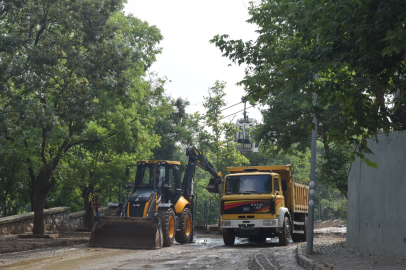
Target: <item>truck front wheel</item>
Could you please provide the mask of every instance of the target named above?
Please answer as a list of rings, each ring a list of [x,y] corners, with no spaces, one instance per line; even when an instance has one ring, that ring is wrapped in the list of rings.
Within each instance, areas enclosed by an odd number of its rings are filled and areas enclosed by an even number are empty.
[[[287,246],[289,242],[290,232],[290,225],[289,218],[285,216],[282,228],[281,227],[281,231],[278,236],[279,240],[280,247],[281,246]]]
[[[235,231],[232,229],[223,229],[223,236],[224,244],[227,246],[233,246],[235,241]]]

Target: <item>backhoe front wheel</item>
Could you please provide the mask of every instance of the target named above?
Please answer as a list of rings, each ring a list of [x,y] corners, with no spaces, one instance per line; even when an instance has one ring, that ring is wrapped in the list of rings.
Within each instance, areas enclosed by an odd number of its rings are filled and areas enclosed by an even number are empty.
[[[173,209],[171,208],[167,208],[169,209],[163,209],[158,211],[158,215],[159,215],[161,221],[162,231],[163,241],[163,245],[164,247],[168,247],[172,245],[175,239],[175,213]]]
[[[179,228],[180,230],[176,232],[175,237],[176,241],[181,244],[190,242],[191,241],[192,233],[192,215],[190,209],[186,208],[185,208],[179,217]]]

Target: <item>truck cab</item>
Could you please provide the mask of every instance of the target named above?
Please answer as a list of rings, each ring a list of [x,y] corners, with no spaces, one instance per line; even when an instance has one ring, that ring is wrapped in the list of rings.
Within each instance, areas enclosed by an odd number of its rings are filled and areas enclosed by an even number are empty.
[[[307,225],[307,204],[306,202],[308,187],[297,183],[293,182],[291,165],[281,166],[265,166],[231,167],[227,168],[229,174],[225,178],[222,188],[221,211],[221,226],[225,245],[234,245],[235,237],[244,238],[248,238],[252,241],[264,241],[268,238],[278,237],[281,245],[287,245],[291,236],[296,240],[303,240],[303,235],[305,235],[305,225]]]

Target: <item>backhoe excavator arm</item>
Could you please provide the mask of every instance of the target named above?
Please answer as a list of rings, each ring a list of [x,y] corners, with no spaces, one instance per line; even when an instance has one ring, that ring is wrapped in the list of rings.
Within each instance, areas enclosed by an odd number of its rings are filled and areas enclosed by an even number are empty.
[[[182,192],[185,196],[192,193],[193,184],[195,173],[196,166],[197,166],[206,171],[210,173],[217,182],[222,182],[222,177],[221,172],[217,171],[211,163],[207,159],[203,154],[194,147],[186,147],[186,155],[188,158],[188,162],[183,180],[182,188]]]

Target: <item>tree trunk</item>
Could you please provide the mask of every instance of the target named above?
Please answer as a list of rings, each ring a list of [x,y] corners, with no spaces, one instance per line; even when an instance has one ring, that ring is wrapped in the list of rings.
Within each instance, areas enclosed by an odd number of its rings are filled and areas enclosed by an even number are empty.
[[[34,203],[33,207],[34,215],[34,221],[33,234],[44,234],[45,229],[44,224],[44,215],[43,213],[45,201],[47,196],[48,192],[46,194],[42,193],[34,194]]]
[[[33,234],[44,234],[45,230],[44,225],[44,217],[43,212],[46,199],[49,192],[54,186],[56,183],[55,177],[52,177],[52,170],[46,169],[39,172],[39,174],[35,178],[33,190],[32,195],[32,201],[33,203],[32,208],[34,212]]]
[[[95,214],[92,201],[92,196],[94,192],[94,187],[93,185],[89,185],[82,188],[82,197],[84,201],[84,208],[86,212],[85,216],[86,218],[86,227],[88,228],[92,228],[93,224],[93,218],[95,215]]]

